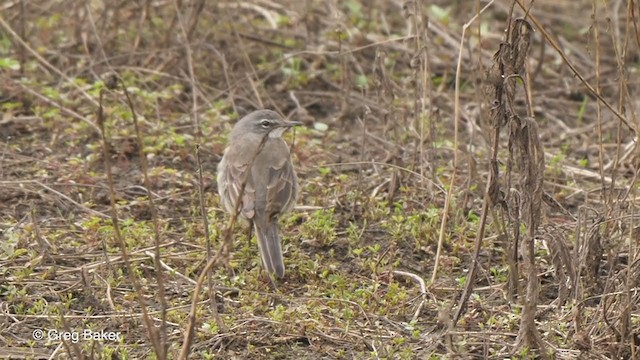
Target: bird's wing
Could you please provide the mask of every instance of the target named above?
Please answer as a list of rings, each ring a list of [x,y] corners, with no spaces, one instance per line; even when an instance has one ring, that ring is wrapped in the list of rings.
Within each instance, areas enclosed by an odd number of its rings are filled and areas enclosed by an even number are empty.
[[[224,172],[224,180],[227,185],[227,190],[229,198],[234,206],[240,194],[244,182],[246,182],[239,210],[241,215],[248,219],[252,219],[255,214],[255,194],[256,190],[251,177],[246,173],[250,170],[248,164],[235,164],[227,163],[227,171]]]
[[[296,191],[296,177],[289,156],[285,156],[281,162],[268,167],[267,198],[267,213],[270,218],[278,215],[289,210],[295,201]]]

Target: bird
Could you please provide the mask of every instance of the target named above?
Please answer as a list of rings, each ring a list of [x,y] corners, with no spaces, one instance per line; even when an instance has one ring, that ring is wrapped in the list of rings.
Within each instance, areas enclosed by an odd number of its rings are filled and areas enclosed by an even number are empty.
[[[278,278],[284,278],[285,270],[277,219],[294,207],[299,191],[298,180],[291,161],[290,151],[282,136],[287,129],[303,124],[301,122],[284,120],[278,113],[271,110],[257,110],[241,118],[232,128],[227,145],[217,169],[218,192],[224,209],[228,214],[238,210],[238,216],[253,224],[263,265],[270,274],[274,274]]]

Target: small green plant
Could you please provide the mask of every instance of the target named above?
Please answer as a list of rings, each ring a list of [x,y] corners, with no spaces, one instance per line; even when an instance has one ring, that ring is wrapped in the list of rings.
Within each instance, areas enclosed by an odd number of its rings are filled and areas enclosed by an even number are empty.
[[[324,245],[330,245],[335,241],[337,224],[334,217],[334,209],[324,209],[315,211],[310,217],[308,221],[302,224],[301,231],[303,237],[312,239]]]
[[[584,96],[583,101],[582,101],[578,110],[577,117],[577,124],[578,126],[582,126],[585,112],[586,112],[587,106],[589,101],[589,97],[588,96]]]
[[[290,88],[298,88],[308,84],[309,80],[308,72],[303,69],[302,63],[302,59],[298,57],[289,57],[286,61],[282,67],[281,70],[283,74],[288,80]]]
[[[16,70],[16,71],[20,69],[20,63],[16,60],[12,58],[3,57],[5,58],[0,58],[0,68],[6,70]]]
[[[508,266],[504,265],[502,266],[497,266],[491,267],[491,273],[494,278],[495,281],[499,283],[504,283],[507,281],[508,277]]]
[[[287,318],[287,314],[286,309],[282,304],[278,304],[274,310],[270,312],[271,317],[273,320],[280,321],[285,321]]]

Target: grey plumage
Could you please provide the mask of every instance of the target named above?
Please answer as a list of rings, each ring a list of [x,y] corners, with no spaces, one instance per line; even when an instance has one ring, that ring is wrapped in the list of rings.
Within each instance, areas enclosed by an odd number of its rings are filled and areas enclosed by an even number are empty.
[[[278,219],[280,215],[291,210],[295,204],[298,191],[297,177],[293,168],[288,147],[281,136],[287,129],[300,123],[287,121],[271,110],[260,110],[251,113],[239,120],[231,132],[228,146],[218,167],[218,189],[224,209],[229,213],[233,212],[244,181],[246,183],[239,210],[241,217],[253,222],[258,241],[262,261],[267,270],[280,278],[284,276],[285,271],[278,228]],[[265,139],[262,149],[259,144]]]

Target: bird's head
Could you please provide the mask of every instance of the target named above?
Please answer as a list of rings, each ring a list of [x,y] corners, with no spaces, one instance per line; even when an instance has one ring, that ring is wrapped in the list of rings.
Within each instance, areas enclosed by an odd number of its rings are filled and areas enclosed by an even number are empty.
[[[232,136],[241,136],[245,134],[254,134],[263,135],[268,134],[269,137],[274,138],[281,137],[284,132],[288,129],[295,126],[302,125],[302,123],[295,121],[287,121],[274,111],[268,110],[257,110],[245,116],[237,122],[232,131]]]

